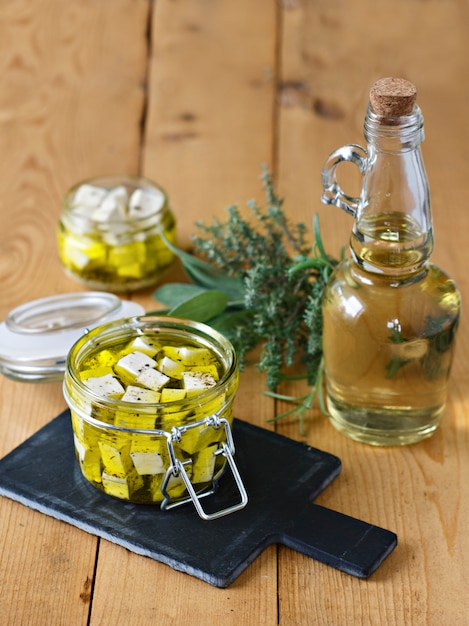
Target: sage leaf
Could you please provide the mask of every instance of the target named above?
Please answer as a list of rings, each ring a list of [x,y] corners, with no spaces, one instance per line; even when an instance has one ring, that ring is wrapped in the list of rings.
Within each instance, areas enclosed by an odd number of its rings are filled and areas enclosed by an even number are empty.
[[[193,259],[188,263],[183,263],[184,268],[189,278],[195,283],[200,286],[210,290],[222,290],[232,298],[236,300],[244,299],[245,289],[242,281],[233,277],[227,276],[220,271],[215,271],[211,266],[207,265],[212,271],[208,272],[206,267],[200,266],[201,261],[197,259],[198,263],[194,263]]]
[[[220,290],[225,292],[232,298],[236,300],[244,298],[245,290],[243,281],[238,278],[228,276],[221,270],[195,256],[180,249],[172,244],[165,236],[163,232],[160,232],[160,236],[165,244],[181,261],[184,269],[189,279],[193,281],[196,285],[211,290]]]
[[[172,308],[169,313],[170,316],[178,317],[200,322],[206,322],[212,318],[220,314],[225,310],[228,303],[228,297],[226,293],[222,291],[210,290],[206,290],[190,297]]]
[[[192,297],[207,290],[191,283],[173,283],[171,284],[167,284],[160,287],[154,292],[153,296],[157,301],[166,306],[172,308],[178,305]]]
[[[237,327],[247,322],[252,316],[252,312],[247,310],[235,310],[233,311],[226,311],[210,320],[210,325],[219,332],[228,338],[234,339]]]

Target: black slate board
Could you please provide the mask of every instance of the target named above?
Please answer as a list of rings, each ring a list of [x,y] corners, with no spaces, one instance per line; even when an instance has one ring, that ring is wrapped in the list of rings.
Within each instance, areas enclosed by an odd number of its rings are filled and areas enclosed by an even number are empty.
[[[316,505],[311,502],[340,472],[341,464],[337,457],[236,419],[233,428],[236,451],[235,459],[249,496],[249,502],[244,509],[215,520],[202,521],[191,504],[162,512],[158,506],[137,505],[112,498],[90,485],[82,476],[74,456],[70,415],[68,409],[0,461],[0,493],[27,506],[122,546],[136,553],[147,556],[218,587],[228,587],[269,544],[279,543],[352,575],[366,579],[398,544],[394,533]],[[204,498],[204,508],[209,512],[211,507],[220,508],[236,502],[239,498],[233,480],[227,474],[222,477],[216,494]]]

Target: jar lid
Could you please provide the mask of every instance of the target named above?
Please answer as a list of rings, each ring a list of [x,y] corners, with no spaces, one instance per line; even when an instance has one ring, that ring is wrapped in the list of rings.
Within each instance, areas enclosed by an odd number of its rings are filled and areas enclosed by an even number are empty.
[[[67,354],[72,345],[88,330],[107,322],[143,314],[144,310],[142,306],[134,302],[123,300],[110,293],[96,291],[57,295],[34,300],[21,305],[10,312],[5,321],[0,324],[0,373],[17,381],[40,382],[61,381],[65,371]]]

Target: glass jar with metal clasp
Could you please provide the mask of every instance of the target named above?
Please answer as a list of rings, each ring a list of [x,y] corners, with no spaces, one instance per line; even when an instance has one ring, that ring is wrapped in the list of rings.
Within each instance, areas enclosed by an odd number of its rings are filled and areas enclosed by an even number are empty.
[[[98,489],[116,498],[142,504],[159,504],[163,510],[192,501],[202,519],[213,519],[245,507],[247,495],[233,458],[234,446],[231,428],[233,417],[233,405],[239,378],[237,358],[232,345],[220,334],[204,324],[150,314],[110,323],[97,327],[79,339],[69,351],[64,382],[64,394],[71,411],[76,455],[83,476]],[[239,502],[212,513],[206,513],[200,499],[213,492],[222,474],[227,467],[231,470],[240,494]]]

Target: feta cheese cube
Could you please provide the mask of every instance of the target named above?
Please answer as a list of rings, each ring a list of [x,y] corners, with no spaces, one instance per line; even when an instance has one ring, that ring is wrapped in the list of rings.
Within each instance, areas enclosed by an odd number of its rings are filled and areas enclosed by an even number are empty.
[[[130,455],[136,470],[140,475],[150,475],[165,473],[165,467],[164,460],[161,454],[157,452],[153,452],[150,448],[143,451],[131,450]]]
[[[115,475],[125,475],[132,467],[131,460],[129,454],[130,444],[123,444],[119,446],[114,446],[104,441],[100,440],[98,443],[102,461],[106,472]]]
[[[164,387],[161,391],[161,396],[160,400],[162,403],[169,402],[175,402],[183,400],[186,396],[186,391],[183,389]]]
[[[126,390],[124,395],[122,396],[121,401],[146,403],[151,404],[159,402],[161,394],[159,392],[137,386],[129,385]]]
[[[106,189],[96,186],[87,184],[83,184],[78,187],[74,194],[72,203],[74,207],[82,206],[92,208],[97,208],[103,200],[106,195],[107,191]]]
[[[218,447],[213,445],[201,451],[194,456],[193,463],[192,477],[191,481],[193,484],[210,482],[213,478],[215,467],[215,460],[216,462],[215,452]]]
[[[165,346],[163,349],[164,354],[172,360],[180,362],[185,366],[208,365],[213,364],[213,358],[210,351],[206,348],[199,348],[188,346]]]
[[[105,374],[107,375],[96,377],[90,376],[83,381],[88,388],[97,395],[117,399],[121,398],[125,392],[124,388],[118,380],[111,374]]]
[[[214,365],[198,365],[196,366],[189,367],[188,366],[187,371],[191,371],[206,372],[210,373],[217,382],[219,379],[219,373],[217,367]]]
[[[114,365],[114,372],[125,380],[135,381],[138,375],[142,373],[146,369],[155,367],[157,365],[156,361],[144,353],[135,351],[124,356]]]
[[[116,411],[114,423],[117,426],[128,428],[147,430],[154,430],[157,418],[156,415],[152,415],[145,412],[133,412],[121,410],[122,411]]]
[[[151,337],[146,336],[142,335],[137,337],[129,344],[128,348],[128,352],[139,351],[144,353],[151,357],[156,355],[160,348],[160,344],[155,340]]]
[[[181,379],[181,376],[184,370],[184,367],[181,363],[177,362],[166,356],[165,356],[158,361],[158,369],[165,374],[170,377],[176,379]]]
[[[195,395],[216,385],[216,380],[209,372],[191,371],[184,371],[182,374],[183,385],[187,393],[187,397]]]
[[[176,499],[182,497],[186,492],[186,487],[183,479],[181,475],[175,476],[171,475],[166,486],[166,490],[171,499]]]
[[[167,384],[170,380],[170,378],[156,369],[150,368],[141,372],[136,378],[136,382],[141,385],[145,387],[154,391],[160,391],[163,386]]]
[[[126,500],[130,499],[132,494],[143,486],[143,478],[134,470],[125,476],[109,474],[106,472],[102,472],[102,483],[104,491],[108,494]]]
[[[101,456],[97,447],[90,448],[84,445],[76,435],[74,435],[75,450],[80,464],[81,470],[88,480],[99,483],[101,482]]]
[[[131,194],[128,207],[129,217],[135,218],[146,218],[153,215],[162,209],[165,202],[165,196],[161,191],[157,190],[150,192],[141,189],[137,189]]]
[[[191,455],[206,448],[212,444],[217,443],[225,439],[225,432],[223,428],[217,429],[211,426],[202,426],[198,428],[189,429],[185,431],[181,438],[181,441],[177,444],[179,448]]]
[[[97,221],[105,221],[111,218],[115,218],[122,219],[126,216],[129,199],[128,192],[124,186],[121,186],[108,190],[104,197],[101,201],[97,210],[93,214],[93,218]]]

